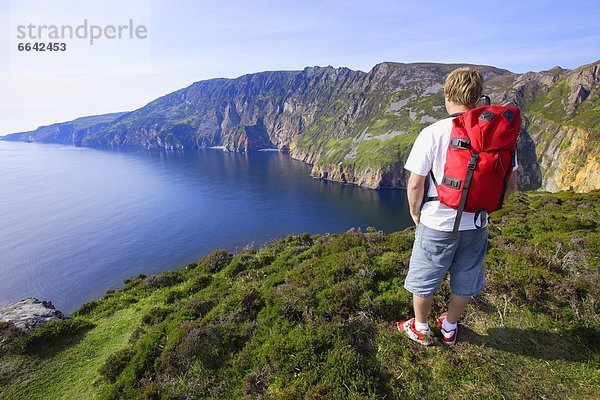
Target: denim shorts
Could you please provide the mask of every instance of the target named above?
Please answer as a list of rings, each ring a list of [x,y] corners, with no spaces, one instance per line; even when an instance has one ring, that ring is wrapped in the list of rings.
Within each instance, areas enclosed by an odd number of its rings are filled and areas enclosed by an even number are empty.
[[[449,270],[450,274],[450,286],[452,293],[466,297],[474,296],[484,288],[483,260],[487,249],[487,227],[473,230],[459,231],[456,238],[452,238],[452,232],[437,231],[419,223],[417,227],[407,276],[405,280],[404,287],[412,293],[422,297],[428,297],[434,294]]]

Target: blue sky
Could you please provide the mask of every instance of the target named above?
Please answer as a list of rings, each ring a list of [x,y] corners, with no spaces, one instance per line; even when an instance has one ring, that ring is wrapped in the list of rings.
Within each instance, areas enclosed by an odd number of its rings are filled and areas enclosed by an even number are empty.
[[[262,70],[301,69],[308,65],[345,66],[366,71],[381,61],[464,63],[492,65],[518,72],[545,70],[557,65],[570,69],[600,59],[600,1],[506,1],[494,3],[477,1],[446,2],[372,1],[287,1],[95,0],[83,2],[72,0],[12,0],[0,2],[0,25],[8,28],[0,31],[0,91],[7,94],[0,99],[0,134],[35,128],[39,125],[72,119],[79,116],[135,109],[160,96],[199,80],[216,77],[233,77]],[[70,50],[62,54],[26,54],[16,51],[17,43],[15,25],[27,21],[38,24],[78,24],[85,18],[100,25],[118,24],[131,19],[149,26],[148,39],[135,41],[105,41],[93,46],[80,42],[67,42]]]

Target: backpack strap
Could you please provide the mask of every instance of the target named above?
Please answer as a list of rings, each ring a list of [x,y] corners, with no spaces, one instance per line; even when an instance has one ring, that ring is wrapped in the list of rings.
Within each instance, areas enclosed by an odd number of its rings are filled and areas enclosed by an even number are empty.
[[[452,233],[452,238],[456,239],[457,234],[464,209],[466,202],[471,182],[475,168],[477,164],[479,154],[476,152],[471,152],[471,157],[468,164],[468,168],[467,172],[463,186],[460,200],[458,208]]]
[[[437,189],[438,184],[436,180],[432,171],[430,171],[429,174],[431,180]],[[439,197],[437,196],[427,196],[426,199],[426,201],[439,201]]]
[[[474,224],[477,230],[483,227],[485,223],[489,223],[489,215],[486,210],[480,209],[474,213]],[[480,224],[477,222],[480,221]]]
[[[430,185],[430,181],[428,178],[425,183],[423,198],[420,209],[421,211],[425,204],[425,203],[431,201],[439,201],[439,197],[437,196],[428,196]],[[428,177],[431,177],[431,182],[435,185],[436,189],[438,185],[432,171],[430,171]]]
[[[498,209],[502,208],[502,207],[508,187],[508,182],[512,174],[513,173],[514,173],[513,169],[515,165],[515,161],[516,155],[515,151],[511,151],[511,162],[510,169],[506,174],[503,181],[503,186],[501,194],[498,205]]]
[[[436,187],[438,186],[437,182],[433,173],[434,172],[430,170],[429,175],[430,176],[432,181]]]

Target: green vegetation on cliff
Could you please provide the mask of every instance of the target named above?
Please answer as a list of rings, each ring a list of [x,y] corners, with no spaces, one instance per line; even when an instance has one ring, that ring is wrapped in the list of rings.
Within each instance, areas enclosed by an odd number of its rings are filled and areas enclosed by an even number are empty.
[[[411,314],[410,294],[402,289],[415,229],[385,235],[373,229],[320,236],[305,234],[283,238],[261,248],[248,248],[234,255],[220,249],[183,269],[126,280],[124,287],[84,306],[69,320],[38,327],[27,335],[17,334],[6,325],[0,327],[0,397],[10,399],[98,398],[103,399],[280,398],[284,399],[447,398],[448,391],[458,398],[600,398],[600,277],[598,272],[600,192],[585,194],[517,193],[502,211],[494,214],[486,266],[487,290],[471,305],[460,329],[459,344],[450,350],[439,345],[426,349],[398,335],[393,322]],[[435,313],[440,313],[449,288],[446,282],[435,297]]]
[[[376,138],[366,141],[362,141],[356,151],[356,156],[350,161],[360,168],[376,167],[382,167],[392,165],[399,162],[404,162],[407,158],[413,143],[417,135],[399,135],[387,140],[381,140]]]
[[[600,93],[595,88],[598,81],[598,63],[583,66],[571,71],[559,70],[556,74],[556,82],[544,90],[535,91],[531,93],[531,101],[525,104],[525,110],[530,114],[541,117],[557,125],[563,125],[587,130],[600,131]],[[554,70],[547,72],[551,74]]]

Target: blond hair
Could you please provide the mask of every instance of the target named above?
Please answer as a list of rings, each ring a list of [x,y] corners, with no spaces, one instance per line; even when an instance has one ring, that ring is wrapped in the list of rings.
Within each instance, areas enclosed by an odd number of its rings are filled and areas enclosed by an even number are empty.
[[[470,67],[463,67],[453,70],[446,79],[444,87],[444,93],[447,98],[454,103],[468,107],[473,108],[481,96],[483,91],[483,78],[480,72]]]

